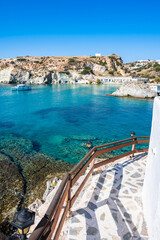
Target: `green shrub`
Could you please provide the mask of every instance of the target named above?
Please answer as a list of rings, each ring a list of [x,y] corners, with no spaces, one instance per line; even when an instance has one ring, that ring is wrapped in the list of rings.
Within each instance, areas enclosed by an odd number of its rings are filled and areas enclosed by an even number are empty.
[[[152,66],[152,64],[150,62],[147,66],[147,68],[153,67]]]
[[[141,77],[147,78],[151,78],[150,74],[141,74]]]
[[[116,62],[117,64],[117,66],[122,66],[122,63],[118,61]]]
[[[156,82],[160,83],[160,77],[156,77],[154,80],[154,82]]]
[[[158,72],[160,71],[160,66],[156,66],[158,67],[155,67],[155,71]]]
[[[112,61],[117,59],[115,58],[117,57],[112,56],[109,56],[109,57]]]
[[[90,58],[96,58],[96,56],[90,56]]]
[[[154,63],[153,67],[156,68],[154,67],[160,66],[157,62],[155,63]]]
[[[93,75],[93,72],[91,68],[90,67],[86,67],[86,68],[82,70],[81,74],[85,75],[88,74],[92,73]]]
[[[102,83],[100,79],[97,79],[96,81],[96,85],[97,83],[98,85]]]
[[[157,63],[156,62],[153,66],[155,71],[157,72],[160,71],[160,65]]]
[[[70,58],[68,59],[69,63],[75,62],[75,59],[74,58]]]
[[[109,74],[114,75],[114,71],[109,71]]]
[[[17,61],[26,61],[26,59],[24,58],[18,58]]]
[[[69,75],[70,73],[67,71],[61,71],[58,73],[63,74]]]
[[[104,62],[101,60],[97,63],[100,65],[105,66],[106,64],[106,62]]]

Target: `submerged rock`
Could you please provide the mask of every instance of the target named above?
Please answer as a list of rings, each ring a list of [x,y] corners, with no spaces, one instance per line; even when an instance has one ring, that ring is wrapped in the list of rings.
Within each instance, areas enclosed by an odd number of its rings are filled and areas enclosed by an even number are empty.
[[[0,149],[5,149],[16,150],[14,151],[18,150],[22,151],[26,153],[31,151],[33,147],[33,145],[32,141],[29,140],[21,137],[19,137],[13,134],[4,134],[6,135],[1,135],[0,138]]]
[[[0,240],[9,240],[9,238],[2,233],[0,231]]]
[[[31,141],[11,134],[9,135],[5,135],[0,137],[0,193],[0,209],[2,209],[0,216],[0,231],[1,229],[1,223],[8,217],[12,220],[12,215],[17,209],[17,207],[25,207],[32,202],[37,198],[42,199],[43,195],[45,191],[47,181],[52,180],[56,177],[60,179],[71,169],[73,165],[56,159],[49,155],[33,150],[33,145]]]
[[[113,93],[111,94],[112,96],[123,97],[128,97],[145,98],[153,98],[157,95],[156,92],[155,92],[151,90],[149,85],[144,83],[135,83],[131,82],[133,83],[127,83],[123,85]]]
[[[38,152],[40,153],[34,152],[36,153],[26,154],[24,157],[21,162],[22,173],[25,180],[27,184],[26,188],[25,203],[30,203],[37,198],[42,198],[43,194],[45,191],[46,186],[46,182],[50,180],[53,180],[54,177],[62,178],[66,172],[67,172],[71,169],[72,165],[68,163],[59,160],[59,161],[52,157],[45,154]]]
[[[0,154],[0,193],[1,191],[0,198],[0,210],[1,208],[0,217],[0,224],[8,215],[12,215],[12,214],[16,209],[16,208],[19,204],[22,198],[24,190],[24,183],[23,178],[19,171],[18,167],[11,161],[9,157],[5,156],[4,154]]]
[[[98,139],[94,136],[88,135],[71,135],[70,138],[76,140],[82,141],[86,141],[91,140],[89,141],[94,140]]]

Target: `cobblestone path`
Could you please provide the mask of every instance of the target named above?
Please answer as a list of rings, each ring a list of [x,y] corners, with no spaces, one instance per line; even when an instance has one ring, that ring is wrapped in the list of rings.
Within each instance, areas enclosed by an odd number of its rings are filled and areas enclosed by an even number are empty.
[[[117,240],[121,239],[126,240],[133,240],[148,239],[147,234],[146,226],[143,215],[143,208],[141,199],[143,182],[146,162],[147,157],[145,153],[136,155],[134,158],[123,158],[114,166],[110,164],[109,169],[105,166],[95,171],[86,184],[76,201],[71,210],[71,214],[70,218],[66,220],[60,239],[71,240]]]

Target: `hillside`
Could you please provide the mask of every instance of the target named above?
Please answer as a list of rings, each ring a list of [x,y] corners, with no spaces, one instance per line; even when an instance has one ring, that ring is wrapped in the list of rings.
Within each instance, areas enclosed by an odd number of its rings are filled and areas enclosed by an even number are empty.
[[[24,57],[20,57],[9,59],[0,59],[0,82],[9,83],[13,83],[25,81],[29,83],[40,83],[38,84],[47,83],[54,83],[54,80],[58,79],[60,75],[63,77],[69,77],[73,80],[83,78],[87,78],[93,80],[95,76],[107,76],[105,75],[114,76],[122,76],[122,75],[126,76],[125,72],[123,69],[123,62],[120,56],[114,55],[99,57],[90,56],[70,57],[30,57],[28,56]]]
[[[111,55],[98,57],[92,56],[63,57],[29,57],[31,56],[13,58],[9,59],[0,59],[0,83],[20,83],[25,82],[33,84],[53,84],[63,77],[63,79],[68,78],[73,81],[81,79],[87,79],[93,81],[97,79],[97,77],[114,76],[125,76],[142,77],[146,77],[150,79],[159,81],[160,75],[160,66],[157,62],[153,61],[149,61],[141,63],[137,62],[123,64],[121,57],[114,54]]]
[[[150,82],[160,82],[160,66],[159,61],[155,61],[146,60],[142,61],[138,61],[125,64],[124,63],[124,68],[127,73],[134,77],[141,77],[148,78]]]

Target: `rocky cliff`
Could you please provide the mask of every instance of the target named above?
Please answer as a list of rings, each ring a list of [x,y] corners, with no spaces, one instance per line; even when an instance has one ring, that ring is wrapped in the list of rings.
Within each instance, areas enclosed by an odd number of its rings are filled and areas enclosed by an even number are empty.
[[[122,58],[114,54],[109,56],[96,57],[92,56],[88,57],[31,57],[19,57],[11,59],[0,59],[0,83],[24,83],[24,82],[32,84],[52,84],[56,83],[61,80],[70,80],[70,82],[82,79],[92,80],[96,80],[96,76],[118,76],[127,75],[123,69],[123,63]]]
[[[0,59],[0,83],[21,83],[26,82],[30,84],[51,84],[58,83],[60,80],[74,82],[77,80],[84,80],[95,81],[98,77],[115,76],[121,76],[144,77],[149,79],[152,81],[160,82],[160,66],[159,62],[155,61],[146,60],[142,61],[138,61],[124,64],[120,56],[113,54],[112,55],[99,57],[91,56],[67,57],[31,57],[27,56],[25,57],[20,57],[9,59]]]

